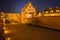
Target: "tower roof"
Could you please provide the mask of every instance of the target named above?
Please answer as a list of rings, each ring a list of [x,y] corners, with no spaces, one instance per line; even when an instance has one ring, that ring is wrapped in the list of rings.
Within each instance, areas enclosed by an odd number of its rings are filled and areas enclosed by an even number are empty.
[[[22,9],[22,11],[32,10],[36,10],[34,6],[33,6],[31,2],[28,2]]]
[[[32,3],[31,2],[27,2],[29,3],[25,5],[24,8],[29,7],[27,6],[32,6],[33,7]]]
[[[28,5],[32,5],[32,3],[30,2],[28,2]]]

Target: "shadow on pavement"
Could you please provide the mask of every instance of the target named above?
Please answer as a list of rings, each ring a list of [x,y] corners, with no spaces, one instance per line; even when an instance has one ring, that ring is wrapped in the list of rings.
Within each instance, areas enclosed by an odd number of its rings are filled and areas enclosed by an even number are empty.
[[[30,24],[26,24],[31,27],[31,26],[34,27],[46,29],[54,31],[60,32],[60,30],[51,28],[46,27],[42,26],[34,25]]]

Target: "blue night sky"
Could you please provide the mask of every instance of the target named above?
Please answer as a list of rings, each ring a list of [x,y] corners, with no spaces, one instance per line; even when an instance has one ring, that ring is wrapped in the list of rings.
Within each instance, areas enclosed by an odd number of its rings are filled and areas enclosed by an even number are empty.
[[[35,6],[37,10],[38,11],[46,9],[52,7],[52,8],[58,6],[60,6],[60,0],[0,0],[0,11],[9,12],[21,12],[21,10],[25,5],[26,4],[29,2],[32,2],[33,6]]]

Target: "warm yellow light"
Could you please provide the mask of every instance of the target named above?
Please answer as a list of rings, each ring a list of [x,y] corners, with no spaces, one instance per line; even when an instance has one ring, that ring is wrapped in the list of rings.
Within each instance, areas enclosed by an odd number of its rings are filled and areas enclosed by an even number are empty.
[[[51,14],[51,16],[54,16],[54,14]]]
[[[4,31],[6,28],[7,27],[3,27]]]
[[[7,30],[3,32],[6,34],[9,32]]]
[[[15,24],[15,22],[12,22],[12,24]]]
[[[5,39],[7,40],[11,40],[11,38],[9,37],[7,38]]]
[[[39,12],[38,16],[42,16],[42,13]]]
[[[55,11],[51,10],[49,11],[53,13]]]
[[[9,30],[5,30],[4,33],[7,34],[11,32]]]
[[[30,15],[29,13],[28,17],[32,16]]]
[[[48,13],[48,11],[45,12]]]
[[[31,18],[33,16],[31,14],[27,14],[26,17],[27,18]]]
[[[60,12],[59,10],[56,10],[56,12]]]
[[[1,18],[3,17],[2,15]]]

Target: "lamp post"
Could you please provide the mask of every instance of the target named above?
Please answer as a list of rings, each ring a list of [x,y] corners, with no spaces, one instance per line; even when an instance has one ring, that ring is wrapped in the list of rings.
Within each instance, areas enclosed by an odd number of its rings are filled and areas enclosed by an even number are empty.
[[[3,23],[3,27],[5,27],[5,15],[2,11],[1,14],[1,18],[3,22],[2,25]]]
[[[5,14],[3,14],[3,26],[4,24],[3,29],[5,29]]]
[[[1,22],[3,23],[1,24],[0,25],[0,40],[5,40],[4,30],[5,24],[5,22]],[[1,12],[1,19],[2,21],[4,21],[5,20],[3,20],[4,16],[3,12]]]

